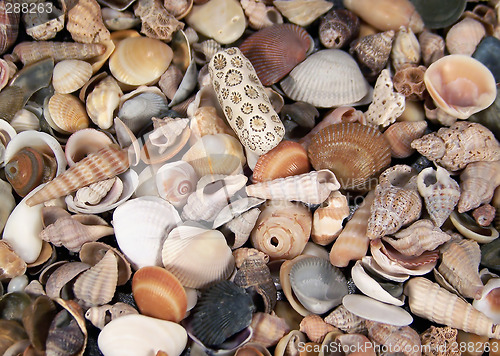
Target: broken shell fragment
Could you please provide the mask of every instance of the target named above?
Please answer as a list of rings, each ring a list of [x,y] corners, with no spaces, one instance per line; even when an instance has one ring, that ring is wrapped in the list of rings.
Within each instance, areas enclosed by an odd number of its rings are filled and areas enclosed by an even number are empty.
[[[329,196],[325,202],[325,205],[317,208],[313,215],[313,219],[311,237],[314,242],[324,246],[330,243],[339,235],[343,228],[342,224],[344,220],[349,214],[349,208],[347,198],[341,193],[337,191],[333,191]]]

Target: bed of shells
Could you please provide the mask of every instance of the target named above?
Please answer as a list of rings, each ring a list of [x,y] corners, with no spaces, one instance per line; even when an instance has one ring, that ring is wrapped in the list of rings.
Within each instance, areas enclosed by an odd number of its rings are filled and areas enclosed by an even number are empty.
[[[0,270],[0,353],[4,355],[174,356],[185,355],[253,356],[366,355],[500,355],[500,142],[500,104],[497,91],[500,74],[500,1],[350,0],[0,0]]]

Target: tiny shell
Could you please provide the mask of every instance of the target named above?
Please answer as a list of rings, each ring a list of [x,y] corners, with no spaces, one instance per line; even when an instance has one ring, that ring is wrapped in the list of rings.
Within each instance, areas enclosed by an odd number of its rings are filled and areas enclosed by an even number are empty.
[[[273,6],[268,6],[264,3],[252,0],[244,0],[240,2],[243,8],[248,19],[249,25],[252,28],[258,30],[271,26],[275,24],[279,24],[283,23],[283,19],[280,12]]]
[[[433,33],[428,30],[425,30],[418,36],[422,54],[422,59],[425,66],[428,66],[437,60],[444,56],[445,42],[443,38],[437,34]]]
[[[407,100],[422,100],[424,97],[425,89],[424,76],[426,68],[422,66],[414,67],[416,66],[410,66],[399,69],[394,75],[393,80],[394,87],[398,93],[403,94]]]
[[[29,12],[23,13],[22,20],[25,26],[26,33],[36,40],[48,40],[53,38],[64,28],[65,18],[65,13],[54,6],[51,12],[45,11],[37,11],[33,13]],[[41,1],[37,2],[38,6],[49,7],[48,2]]]
[[[89,116],[93,123],[105,130],[110,128],[113,124],[114,112],[119,107],[120,99],[123,93],[115,79],[111,76],[107,76],[99,82],[87,97],[86,102],[86,108]]]
[[[297,25],[305,27],[310,24],[320,16],[329,10],[334,6],[331,2],[324,0],[293,0],[289,1],[285,0],[274,0],[273,5],[291,22]]]
[[[54,67],[52,83],[55,91],[64,94],[71,93],[79,89],[89,80],[92,75],[92,68],[90,64],[84,61],[78,60],[65,60],[56,64]]]
[[[67,12],[68,20],[66,27],[75,42],[88,43],[100,43],[107,40],[110,40],[110,34],[103,22],[100,6],[96,0],[80,0]]]
[[[138,314],[138,311],[133,307],[127,304],[120,302],[118,302],[112,305],[107,304],[100,306],[92,307],[87,310],[85,314],[85,318],[91,322],[94,326],[100,329],[103,329],[105,325],[116,318],[130,314]]]
[[[361,318],[347,310],[343,305],[340,305],[326,316],[324,320],[325,322],[334,326],[348,333],[358,333],[366,331],[365,323],[365,319]]]
[[[392,63],[395,69],[398,70],[406,66],[410,65],[416,65],[420,62],[421,56],[421,52],[420,45],[417,39],[412,30],[402,26],[396,34],[392,48],[391,55]]]
[[[272,314],[258,312],[253,315],[251,324],[250,325],[253,331],[251,341],[264,346],[265,347],[270,347],[275,346],[284,335],[290,331],[290,328],[285,319]]]
[[[412,141],[423,136],[427,127],[427,121],[414,121],[416,122],[407,121],[403,122],[397,122],[390,125],[384,133],[384,137],[389,143],[391,147],[391,156],[395,158],[405,158],[410,156],[416,151],[411,146]]]
[[[481,297],[472,302],[473,307],[483,313],[490,318],[496,323],[500,323],[500,316],[498,308],[498,294],[500,290],[500,278],[492,278],[486,283],[482,292]]]
[[[421,356],[422,352],[420,351],[421,345],[420,337],[416,330],[415,330],[409,326],[400,327],[372,321],[368,320],[366,323],[369,337],[373,341],[384,346],[390,350],[403,350],[402,353],[408,356]]]
[[[89,119],[83,103],[76,97],[70,94],[64,94],[56,93],[49,99],[47,107],[50,118],[54,125],[51,127],[58,131],[64,133],[73,133],[77,131],[89,127]],[[47,119],[47,111],[45,111],[45,116]]]
[[[20,256],[15,253],[11,248],[7,242],[0,240],[0,280],[5,281],[24,274],[26,270],[26,263],[22,260]]]
[[[300,331],[304,332],[311,341],[319,343],[323,341],[328,333],[336,330],[335,327],[327,323],[318,315],[311,314],[307,316],[301,321],[300,326]]]
[[[342,9],[333,9],[321,17],[319,29],[319,37],[322,44],[327,48],[341,48],[350,43],[359,33],[360,21],[359,19],[355,14],[348,10]]]
[[[178,161],[174,162],[170,162],[163,165],[156,173],[156,183],[159,195],[176,207],[180,208],[184,206],[190,194],[196,189],[196,185],[198,178],[194,170],[190,164],[184,161]]]

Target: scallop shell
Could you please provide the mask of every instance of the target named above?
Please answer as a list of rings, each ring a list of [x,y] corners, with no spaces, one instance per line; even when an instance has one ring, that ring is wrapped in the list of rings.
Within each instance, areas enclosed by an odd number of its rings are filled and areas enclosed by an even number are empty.
[[[177,278],[170,272],[158,266],[147,266],[139,269],[134,275],[132,282],[132,294],[136,304],[141,314],[168,321],[179,322],[183,319],[186,313],[187,305],[187,298],[185,290]]]
[[[126,171],[129,167],[127,152],[118,148],[117,146],[113,144],[87,156],[63,174],[55,178],[40,190],[27,201],[28,206],[32,206],[51,199],[66,195],[86,185],[115,176]]]
[[[290,1],[282,0],[274,0],[273,4],[290,22],[303,27],[307,26],[320,16],[330,10],[333,6],[333,4],[324,0],[294,0]]]
[[[297,101],[303,101],[311,104],[317,107],[328,107],[345,105],[349,105],[357,102],[364,98],[369,92],[369,86],[354,59],[342,50],[334,49],[328,49],[319,51],[311,55],[293,69],[285,79],[280,84],[286,95],[291,99]],[[332,87],[339,88],[343,91],[331,90]]]
[[[312,217],[308,208],[298,203],[293,203],[286,201],[280,201],[270,200],[264,207],[251,234],[251,242],[254,247],[270,256],[271,258],[276,259],[282,258],[289,259],[296,257],[302,252],[310,236],[312,221]]]
[[[400,327],[372,321],[368,320],[366,323],[368,334],[371,340],[385,347],[390,350],[401,350],[404,355],[413,356],[421,355],[422,351],[413,351],[415,350],[419,350],[421,347],[420,335],[414,329],[409,326]]]
[[[158,40],[145,37],[129,37],[119,42],[109,60],[109,67],[112,74],[117,80],[123,83],[131,85],[144,85],[156,81],[166,70],[172,61],[173,55],[172,49],[167,45]]]
[[[422,58],[424,65],[428,67],[431,64],[444,56],[445,41],[442,37],[437,34],[433,33],[428,30],[424,30],[424,31],[420,33],[418,37],[421,49],[422,54]]]
[[[396,326],[405,326],[410,324],[413,320],[412,316],[405,310],[399,307],[380,302],[366,296],[355,294],[349,294],[344,297],[342,303],[347,310],[359,317],[373,321],[384,323]]]
[[[500,330],[496,324],[490,319],[457,296],[445,290],[445,289],[423,277],[414,277],[405,285],[405,294],[408,295],[410,308],[413,314],[427,319],[434,322],[476,334],[496,338],[500,338]]]
[[[364,318],[361,318],[347,310],[343,305],[340,305],[326,316],[324,320],[325,322],[334,326],[348,333],[361,333],[366,331],[365,320]]]
[[[453,54],[444,57],[431,64],[426,71],[424,76],[424,80],[427,90],[437,106],[448,114],[459,119],[466,119],[473,114],[486,108],[492,104],[496,97],[496,82],[490,70],[480,62],[469,56],[457,54]]]
[[[252,0],[241,0],[241,5],[244,10],[246,17],[248,18],[249,26],[254,29],[258,30],[278,24],[283,24],[283,19],[280,12],[273,6],[266,6],[266,4]]]
[[[66,27],[75,42],[86,43],[100,43],[107,40],[110,40],[110,34],[103,22],[100,6],[96,0],[79,0],[68,12],[68,21]]]
[[[251,62],[260,80],[264,86],[269,86],[276,83],[287,75],[294,67],[305,59],[312,43],[311,37],[303,28],[293,24],[278,24],[259,31],[247,38],[239,47],[242,52]]]
[[[332,191],[338,190],[340,186],[334,174],[326,169],[324,170],[311,172],[284,178],[278,178],[271,181],[253,184],[246,187],[246,195],[266,199],[285,200],[294,201],[299,201],[311,204],[320,204],[325,201]]]
[[[86,106],[87,112],[92,122],[102,129],[109,129],[113,124],[114,112],[118,107],[123,93],[115,79],[110,76],[106,76],[105,78],[99,81],[99,82],[87,97],[86,102]]]
[[[149,38],[163,40],[170,42],[172,39],[174,32],[180,30],[184,27],[183,23],[178,21],[163,5],[163,2],[159,0],[142,0],[137,2],[134,8],[134,14],[141,19],[142,26],[141,27],[141,32]]]
[[[446,36],[446,47],[450,54],[461,54],[471,56],[482,39],[487,34],[482,23],[470,17],[467,17],[462,20],[451,27]]]
[[[396,91],[404,95],[407,100],[422,100],[424,97],[426,88],[424,81],[424,76],[426,68],[423,66],[414,67],[416,66],[408,66],[400,69],[394,74],[393,81],[394,87]]]
[[[219,231],[187,226],[180,226],[173,229],[169,234],[163,245],[162,254],[163,264],[167,270],[174,274],[185,287],[196,288],[203,288],[215,282],[228,278],[234,268],[234,259],[231,250],[227,244],[223,234]]]
[[[349,206],[346,197],[341,192],[336,191],[331,193],[325,202],[324,206],[321,206],[316,209],[313,215],[313,219],[311,235],[312,240],[316,243],[323,246],[327,245],[336,239],[341,232],[343,227],[342,224],[344,220],[349,214]]]
[[[363,37],[351,42],[349,52],[352,56],[356,58],[360,66],[361,70],[367,77],[372,79],[379,75],[379,74],[386,65],[389,59],[395,34],[396,33],[392,30],[380,33],[377,33]]]
[[[320,18],[319,37],[322,44],[327,48],[341,48],[348,44],[358,35],[360,26],[360,20],[355,14],[348,10],[342,9],[333,9]]]
[[[189,163],[182,161],[177,161],[175,162],[170,162],[163,165],[156,173],[156,183],[159,195],[164,199],[168,201],[177,208],[182,208],[187,201],[190,194],[195,191],[198,178],[193,168]]]
[[[161,198],[148,196],[150,197],[142,197],[130,200],[116,208],[113,214],[113,224],[115,232],[115,236],[119,247],[135,269],[147,266],[161,265],[161,248],[169,232],[181,222],[179,215],[173,206]],[[143,238],[136,238],[139,236]]]
[[[89,127],[89,119],[83,103],[76,97],[70,94],[65,94],[55,93],[49,100],[46,108],[44,111],[45,117],[48,121],[53,123],[52,128],[62,133],[73,133],[77,131]],[[50,115],[50,121],[46,115]]]
[[[308,153],[311,164],[316,170],[323,169],[328,169],[335,173],[343,189],[354,190],[363,190],[369,188],[373,184],[372,180],[384,169],[390,164],[390,146],[379,131],[373,127],[361,125],[356,123],[342,123],[328,126],[317,133],[312,139],[308,149]],[[354,163],[352,157],[357,157]]]
[[[87,62],[80,60],[63,60],[55,65],[54,67],[52,83],[55,91],[64,94],[72,93],[81,88],[92,76],[92,66]]]
[[[494,161],[490,162],[486,161],[481,161],[469,163],[460,175],[461,185],[460,183],[461,193],[458,203],[458,212],[461,213],[471,210],[491,201],[495,190],[500,184],[500,161]]]
[[[391,55],[392,63],[396,71],[406,66],[411,65],[416,65],[420,62],[421,56],[421,51],[419,42],[412,30],[402,26],[396,34],[392,48]]]
[[[384,137],[389,143],[391,147],[391,156],[395,158],[406,158],[412,155],[415,151],[411,146],[412,141],[423,136],[427,127],[427,121],[417,121],[413,122],[409,121],[404,121],[402,122],[396,122],[390,125],[384,133]]]

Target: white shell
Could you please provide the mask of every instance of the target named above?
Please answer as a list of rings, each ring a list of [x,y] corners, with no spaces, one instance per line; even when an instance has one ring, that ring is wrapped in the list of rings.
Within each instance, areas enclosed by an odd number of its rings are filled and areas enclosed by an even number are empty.
[[[180,325],[176,323],[145,316],[132,314],[115,319],[105,326],[100,333],[98,339],[98,345],[101,352],[106,356],[121,356],[130,355],[139,356],[154,355],[160,350],[166,353],[170,356],[179,356],[185,348],[187,341],[187,334],[184,328]]]
[[[6,161],[4,161],[5,151],[5,146],[3,145],[8,145],[8,144],[17,133],[13,126],[12,128],[10,123],[2,119],[0,119],[0,129],[2,132],[2,136],[3,136],[0,141],[0,163],[3,167]],[[20,109],[23,110],[25,109]],[[37,120],[38,122],[38,117]]]
[[[387,324],[398,326],[405,326],[411,324],[413,320],[412,316],[402,308],[380,302],[366,296],[352,294],[344,296],[342,303],[347,310],[356,315],[363,318]]]
[[[113,143],[110,137],[103,132],[92,128],[88,128],[79,130],[72,134],[68,139],[65,146],[65,156],[69,166],[75,165],[75,163],[84,158],[91,153],[96,152],[100,149],[108,146]]]
[[[159,168],[156,174],[156,184],[159,196],[168,201],[177,208],[182,208],[185,204],[189,196],[196,188],[198,177],[190,164],[184,161],[168,162]]]
[[[481,312],[491,319],[496,324],[500,324],[500,312],[498,308],[498,288],[500,288],[500,278],[491,278],[485,285],[481,295],[481,299],[475,299],[472,303],[473,307]],[[491,300],[489,300],[488,296],[491,292],[493,294],[490,296]]]
[[[58,63],[54,66],[52,84],[56,92],[64,94],[68,94],[74,92],[82,87],[92,76],[92,67],[90,63],[81,60],[67,59],[69,60],[64,60]]]
[[[156,177],[156,170],[154,166],[148,165],[140,172],[138,178],[139,182],[134,194],[135,197],[154,196],[160,197],[159,195],[155,181]]]
[[[0,179],[0,232],[2,231],[12,211],[16,205],[14,197],[12,193],[12,188],[9,183],[5,181]]]
[[[86,102],[86,109],[91,120],[101,129],[109,129],[113,124],[114,113],[120,103],[120,98],[122,97],[123,93],[116,80],[111,76],[107,76],[99,82],[87,97]]]
[[[135,270],[145,266],[161,266],[161,249],[166,238],[169,232],[181,222],[178,214],[176,210],[171,204],[160,198],[148,196],[150,197],[142,197],[130,200],[117,207],[113,214],[113,224],[116,238],[118,245]]]
[[[409,274],[401,274],[392,272],[388,272],[382,269],[375,261],[372,256],[364,256],[361,260],[365,269],[369,269],[373,272],[381,276],[382,277],[395,282],[404,282],[409,279]]]

